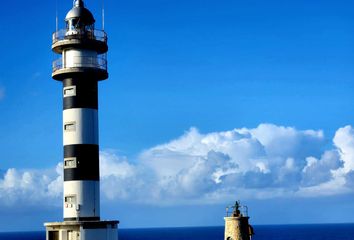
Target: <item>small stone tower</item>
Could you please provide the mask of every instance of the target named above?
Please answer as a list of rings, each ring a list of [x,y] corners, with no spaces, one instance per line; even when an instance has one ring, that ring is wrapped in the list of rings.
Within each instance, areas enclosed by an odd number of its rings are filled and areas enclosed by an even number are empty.
[[[59,58],[53,62],[52,78],[62,83],[63,109],[63,123],[61,127],[63,131],[63,171],[64,175],[63,194],[63,222],[56,222],[46,223],[46,240],[118,240],[118,221],[102,221],[100,217],[99,135],[98,126],[98,82],[108,78],[106,55],[108,49],[107,36],[104,31],[95,29],[95,20],[92,14],[85,6],[83,0],[75,0],[72,8],[67,14],[65,20],[66,28],[53,33],[52,38],[52,49]]]
[[[226,217],[224,217],[225,223],[225,229],[224,240],[249,240],[251,239],[253,234],[254,234],[253,229],[251,225],[249,225],[248,209],[247,206],[241,206],[239,201],[236,201],[235,205],[226,208]]]

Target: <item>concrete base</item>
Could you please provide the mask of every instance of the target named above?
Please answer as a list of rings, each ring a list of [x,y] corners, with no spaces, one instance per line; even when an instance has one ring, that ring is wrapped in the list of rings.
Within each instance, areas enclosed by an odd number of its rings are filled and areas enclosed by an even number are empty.
[[[67,221],[65,222],[57,222],[45,223],[44,225],[46,228],[46,240],[118,240],[118,225],[119,221]]]

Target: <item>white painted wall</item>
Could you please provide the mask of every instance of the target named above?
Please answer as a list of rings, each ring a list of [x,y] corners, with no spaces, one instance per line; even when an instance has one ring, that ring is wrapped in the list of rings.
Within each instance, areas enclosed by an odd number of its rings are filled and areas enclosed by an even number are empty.
[[[66,49],[65,51],[64,49],[62,56],[63,66],[64,68],[79,67],[97,67],[97,52],[96,52],[92,50],[82,49]]]

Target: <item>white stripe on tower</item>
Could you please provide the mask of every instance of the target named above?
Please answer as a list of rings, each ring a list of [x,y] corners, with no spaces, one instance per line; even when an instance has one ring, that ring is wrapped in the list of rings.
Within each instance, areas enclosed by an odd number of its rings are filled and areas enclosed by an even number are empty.
[[[65,181],[64,184],[65,193],[64,196],[66,196],[67,200],[64,204],[64,219],[69,220],[76,220],[78,217],[80,220],[84,219],[89,220],[90,218],[92,219],[95,217],[99,218],[100,213],[99,204],[100,204],[99,199],[99,181],[89,181]],[[71,202],[69,198],[72,196],[76,196],[76,199]]]
[[[98,112],[96,109],[84,108],[74,108],[70,109],[63,110],[63,122],[64,126],[63,137],[63,145],[82,144],[98,144]]]

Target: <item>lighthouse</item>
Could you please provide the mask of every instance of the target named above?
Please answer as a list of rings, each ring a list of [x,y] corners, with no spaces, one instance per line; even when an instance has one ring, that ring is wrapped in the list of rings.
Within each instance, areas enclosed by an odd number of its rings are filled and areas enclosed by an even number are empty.
[[[95,29],[95,20],[92,14],[85,6],[83,0],[75,0],[72,8],[65,17],[65,29],[54,32],[52,38],[52,50],[58,57],[53,63],[52,78],[62,83],[63,109],[63,169],[64,173],[63,196],[63,222],[46,223],[46,240],[118,240],[118,221],[101,221],[100,214],[99,154],[98,107],[98,82],[108,78],[106,53],[108,49],[106,32]]]
[[[225,225],[224,240],[251,240],[254,233],[252,226],[249,223],[248,210],[247,206],[242,206],[239,201],[235,201],[235,205],[226,207],[226,217],[224,217],[225,223]]]

